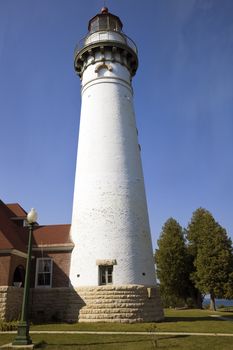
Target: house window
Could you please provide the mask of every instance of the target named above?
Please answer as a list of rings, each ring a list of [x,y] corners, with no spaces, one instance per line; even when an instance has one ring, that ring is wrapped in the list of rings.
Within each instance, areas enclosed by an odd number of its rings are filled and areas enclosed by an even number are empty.
[[[113,266],[101,266],[100,264],[99,269],[99,281],[100,285],[112,284],[113,280]]]
[[[24,286],[25,274],[25,269],[22,265],[18,265],[20,266],[17,266],[14,272],[13,281],[13,286],[18,287],[22,287]]]
[[[37,258],[36,267],[36,277],[35,286],[38,287],[51,287],[52,285],[52,259],[48,258]]]

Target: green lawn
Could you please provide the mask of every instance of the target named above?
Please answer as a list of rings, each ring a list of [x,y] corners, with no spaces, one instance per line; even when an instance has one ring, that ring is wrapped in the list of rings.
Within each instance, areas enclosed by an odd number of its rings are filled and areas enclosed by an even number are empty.
[[[155,326],[156,331],[198,332],[223,333],[233,333],[233,317],[233,312],[214,312],[207,310],[181,310],[165,309],[165,322],[149,324],[147,323],[130,324],[106,323],[89,323],[87,324],[83,323],[69,324],[56,324],[34,325],[30,328],[33,330],[74,330],[105,331],[149,331]],[[225,321],[210,317],[209,315],[219,315],[232,320],[232,321]]]
[[[146,331],[154,329],[158,331],[178,332],[233,333],[233,313],[219,312],[215,313],[207,310],[165,310],[166,319],[165,322],[154,324],[103,324],[58,324],[32,325],[30,330],[79,330],[114,331]],[[156,349],[153,335],[124,335],[62,334],[32,334],[33,342],[39,344],[39,348],[48,350],[63,349],[68,350],[72,349],[87,350],[145,350]],[[176,335],[157,335],[157,348],[165,350],[188,350],[205,350],[210,347],[213,350],[233,350],[233,337],[223,337]],[[13,341],[14,335],[10,334],[0,334],[0,345]],[[232,322],[209,317],[212,314],[221,315],[227,318],[232,318]]]
[[[163,322],[157,325],[157,330],[162,331],[174,331],[185,332],[224,333],[233,333],[233,312],[215,312],[208,310],[165,310],[166,322]],[[230,321],[221,320],[216,317],[210,317],[210,315],[221,316],[229,320]]]
[[[57,349],[73,350],[77,349],[82,350],[151,350],[155,349],[172,350],[174,349],[179,350],[206,350],[207,348],[211,348],[211,350],[233,350],[233,339],[228,337],[180,336],[157,336],[157,349],[153,344],[153,339],[151,336],[129,335],[82,335],[50,335],[42,334],[40,335],[32,335],[33,342],[38,344],[38,349],[54,350]],[[0,335],[0,345],[5,344],[12,341],[12,335]]]

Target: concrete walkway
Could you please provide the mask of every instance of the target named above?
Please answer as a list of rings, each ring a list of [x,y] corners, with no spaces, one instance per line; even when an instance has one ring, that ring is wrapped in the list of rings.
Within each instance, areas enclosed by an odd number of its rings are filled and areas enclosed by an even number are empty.
[[[209,317],[217,318],[222,320],[227,321],[233,322],[233,318],[227,317],[225,317],[220,315],[212,314],[214,315],[209,315]]]
[[[104,331],[48,331],[42,330],[44,331],[30,331],[30,334],[94,334],[99,335],[97,334],[104,335],[178,335],[199,336],[207,336],[228,337],[233,337],[233,333],[207,333],[187,332],[164,332],[160,331],[156,332],[115,332],[108,331],[110,332]],[[15,334],[18,332],[14,331],[8,331],[4,332],[0,332],[0,334]]]

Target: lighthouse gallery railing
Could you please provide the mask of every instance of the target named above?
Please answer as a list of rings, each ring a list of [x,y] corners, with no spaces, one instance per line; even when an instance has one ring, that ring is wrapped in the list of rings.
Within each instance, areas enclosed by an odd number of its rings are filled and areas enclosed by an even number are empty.
[[[84,47],[97,42],[110,41],[115,41],[121,43],[122,43],[128,46],[137,54],[137,49],[136,45],[132,39],[131,39],[125,34],[117,32],[107,31],[98,31],[100,32],[95,32],[88,35],[81,39],[75,48],[75,52],[79,51],[84,48]]]

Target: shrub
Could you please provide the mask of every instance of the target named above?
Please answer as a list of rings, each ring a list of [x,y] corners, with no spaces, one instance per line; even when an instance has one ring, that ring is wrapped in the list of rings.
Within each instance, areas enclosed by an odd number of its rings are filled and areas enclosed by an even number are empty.
[[[6,321],[0,321],[0,331],[12,331],[17,330],[18,325],[18,321],[4,322]]]

